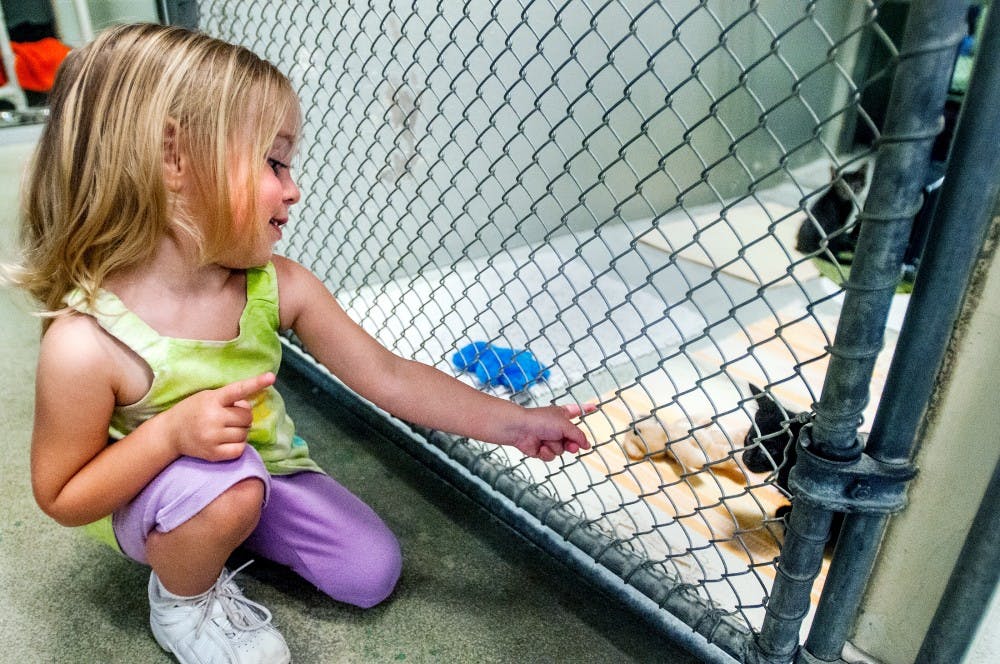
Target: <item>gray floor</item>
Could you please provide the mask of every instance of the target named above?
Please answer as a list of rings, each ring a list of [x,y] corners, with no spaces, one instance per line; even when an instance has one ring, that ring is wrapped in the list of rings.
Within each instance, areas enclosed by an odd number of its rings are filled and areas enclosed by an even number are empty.
[[[428,472],[389,442],[374,436],[347,413],[336,411],[296,375],[283,375],[280,386],[302,434],[311,442],[318,461],[377,510],[400,537],[405,555],[403,577],[394,595],[384,605],[365,611],[332,602],[282,568],[257,561],[240,579],[248,595],[271,609],[298,662],[695,662],[694,658],[515,534],[469,500]],[[7,516],[0,525],[0,662],[170,662],[148,633],[145,590],[148,571],[46,518],[32,502],[28,463],[37,326],[19,295],[0,289],[0,363],[4,368],[4,396],[0,424],[4,429],[0,489]],[[32,135],[0,130],[0,260],[11,257],[17,182]]]

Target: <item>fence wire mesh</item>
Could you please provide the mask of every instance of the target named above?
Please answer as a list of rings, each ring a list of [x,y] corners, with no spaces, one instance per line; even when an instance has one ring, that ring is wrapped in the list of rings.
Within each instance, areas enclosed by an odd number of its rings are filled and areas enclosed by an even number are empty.
[[[596,401],[600,408],[582,422],[594,448],[547,465],[474,440],[442,443],[448,452],[572,541],[580,541],[599,563],[618,557],[625,581],[645,575],[663,582],[658,601],[691,623],[707,617],[747,634],[760,627],[784,531],[780,514],[789,497],[768,441],[780,440],[819,396],[849,263],[852,232],[895,63],[901,4],[835,0],[808,2],[614,2],[372,2],[201,2],[201,28],[246,45],[287,71],[301,92],[305,126],[295,174],[304,193],[282,252],[314,268],[356,320],[395,353],[438,366],[483,389],[529,404]],[[529,351],[541,367],[505,365],[504,349]],[[455,366],[457,351],[478,342],[466,361],[483,369],[482,379]],[[884,370],[877,368],[868,420],[874,411]],[[757,410],[777,413],[769,425]]]

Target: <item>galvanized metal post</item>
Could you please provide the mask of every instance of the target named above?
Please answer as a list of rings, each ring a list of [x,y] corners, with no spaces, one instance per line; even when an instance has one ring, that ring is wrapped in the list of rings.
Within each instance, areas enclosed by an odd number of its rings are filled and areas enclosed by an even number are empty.
[[[937,379],[938,372],[962,303],[961,295],[967,286],[1000,195],[1000,142],[983,138],[995,135],[1000,116],[996,101],[1000,95],[1000,60],[994,55],[1000,51],[1000,11],[990,11],[977,51],[985,56],[978,59],[956,131],[944,183],[932,223],[932,238],[923,257],[884,392],[891,396],[880,405],[865,452],[884,464],[905,465],[913,454],[917,433]],[[855,620],[858,604],[874,563],[874,553],[888,517],[884,514],[858,514],[847,516],[842,540],[845,551],[836,551],[806,650],[823,662],[837,658]]]
[[[796,656],[800,626],[809,609],[809,594],[820,567],[833,511],[869,510],[876,513],[898,508],[901,482],[908,474],[874,464],[862,464],[864,447],[858,433],[876,359],[883,346],[885,324],[900,275],[902,260],[928,169],[930,148],[941,126],[941,117],[961,30],[966,4],[959,0],[924,0],[911,3],[870,190],[861,218],[862,228],[823,388],[812,428],[802,429],[799,457],[791,482],[796,499],[764,623],[748,659],[760,662],[788,662]],[[852,560],[828,575],[827,587],[844,587],[844,581],[853,577]],[[877,538],[858,546],[853,542],[851,560],[872,559]],[[840,655],[835,639],[824,639],[821,658],[836,650],[835,660]],[[821,604],[825,612],[837,611],[827,591]],[[864,471],[877,473],[878,482],[866,483]]]
[[[193,29],[197,29],[199,25],[199,9],[197,0],[159,0],[157,4],[157,8],[161,21],[167,24],[181,26]]]

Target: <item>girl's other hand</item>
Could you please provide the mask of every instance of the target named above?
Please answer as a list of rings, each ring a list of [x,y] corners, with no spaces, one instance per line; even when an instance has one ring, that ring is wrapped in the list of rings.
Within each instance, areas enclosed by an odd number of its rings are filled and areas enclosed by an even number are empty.
[[[527,409],[529,417],[511,444],[527,456],[550,462],[565,452],[574,453],[590,448],[590,443],[581,429],[570,420],[596,411],[595,404],[586,404],[582,406],[574,405],[550,406],[546,407]]]
[[[243,453],[253,419],[251,397],[275,382],[275,374],[268,372],[258,376],[234,382],[217,389],[198,392],[182,400],[163,414],[172,418],[173,430],[172,442],[178,454],[213,461],[233,460]]]

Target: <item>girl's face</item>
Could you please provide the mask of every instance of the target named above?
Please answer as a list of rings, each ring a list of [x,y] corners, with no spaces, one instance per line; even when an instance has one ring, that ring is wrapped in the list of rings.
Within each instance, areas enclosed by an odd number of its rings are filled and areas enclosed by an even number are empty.
[[[266,157],[262,169],[257,206],[260,216],[266,217],[271,247],[282,238],[283,227],[287,223],[289,207],[300,200],[301,194],[291,175],[290,165],[294,154],[297,139],[295,118],[287,118]]]
[[[235,231],[240,237],[235,239],[233,249],[223,262],[227,267],[236,269],[264,265],[271,259],[274,246],[282,237],[284,227],[288,221],[289,208],[300,200],[300,191],[292,178],[290,163],[294,155],[297,139],[297,117],[291,112],[283,124],[274,142],[260,164],[251,164],[250,168],[260,168],[254,219],[248,218],[250,206],[235,200],[234,209],[237,218]],[[233,188],[237,196],[240,189]]]

